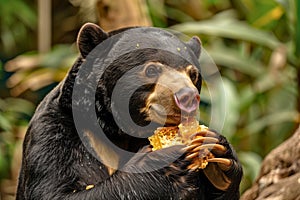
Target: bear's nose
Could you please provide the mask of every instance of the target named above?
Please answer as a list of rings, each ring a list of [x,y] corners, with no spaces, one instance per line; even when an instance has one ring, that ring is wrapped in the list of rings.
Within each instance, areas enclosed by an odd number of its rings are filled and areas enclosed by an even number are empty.
[[[185,112],[190,113],[194,111],[198,108],[200,100],[200,96],[198,92],[195,88],[186,87],[179,90],[179,91],[174,94],[175,101],[177,105],[181,110]]]

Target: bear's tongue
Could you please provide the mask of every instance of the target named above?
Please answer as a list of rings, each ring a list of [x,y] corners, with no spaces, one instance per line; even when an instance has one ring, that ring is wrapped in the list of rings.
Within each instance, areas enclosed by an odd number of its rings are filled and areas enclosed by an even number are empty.
[[[177,97],[179,96],[175,94],[174,97],[175,102],[178,107],[179,108],[181,113],[180,114],[181,118],[180,121],[181,125],[183,123],[188,124],[194,121],[195,121],[199,107],[200,99],[199,95],[194,95],[182,97],[183,96]]]
[[[199,106],[200,100],[200,96],[196,93],[187,93],[181,94],[175,93],[174,95],[174,99],[176,104],[181,111],[181,113],[187,113],[183,115],[191,115],[191,113],[195,113]]]

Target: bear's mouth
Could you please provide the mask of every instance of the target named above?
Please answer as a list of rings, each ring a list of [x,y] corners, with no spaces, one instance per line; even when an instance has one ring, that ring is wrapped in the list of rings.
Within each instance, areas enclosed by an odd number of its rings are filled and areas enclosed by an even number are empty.
[[[150,108],[150,120],[162,125],[163,126],[167,127],[170,126],[178,126],[183,121],[187,121],[193,118],[197,115],[197,112],[187,113],[183,112],[179,109],[175,107],[174,109],[169,109],[166,111],[158,104],[152,104]]]

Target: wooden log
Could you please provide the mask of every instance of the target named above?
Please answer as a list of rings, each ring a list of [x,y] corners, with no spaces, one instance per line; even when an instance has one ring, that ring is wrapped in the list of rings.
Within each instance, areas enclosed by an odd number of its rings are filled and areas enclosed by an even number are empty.
[[[300,200],[300,137],[300,126],[292,137],[291,137],[283,143],[269,153],[263,161],[259,176],[251,188],[249,189],[242,195],[241,200],[282,200]]]

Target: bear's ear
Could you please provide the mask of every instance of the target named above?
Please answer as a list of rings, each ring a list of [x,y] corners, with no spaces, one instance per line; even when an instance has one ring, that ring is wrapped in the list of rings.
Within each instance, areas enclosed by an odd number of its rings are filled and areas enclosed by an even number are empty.
[[[80,52],[83,58],[84,58],[99,44],[103,41],[108,38],[108,34],[104,31],[97,25],[92,23],[87,23],[83,25],[79,32],[77,39],[77,45]]]
[[[198,59],[200,57],[201,49],[201,43],[200,39],[196,36],[193,36],[187,43],[187,44],[192,50]]]

